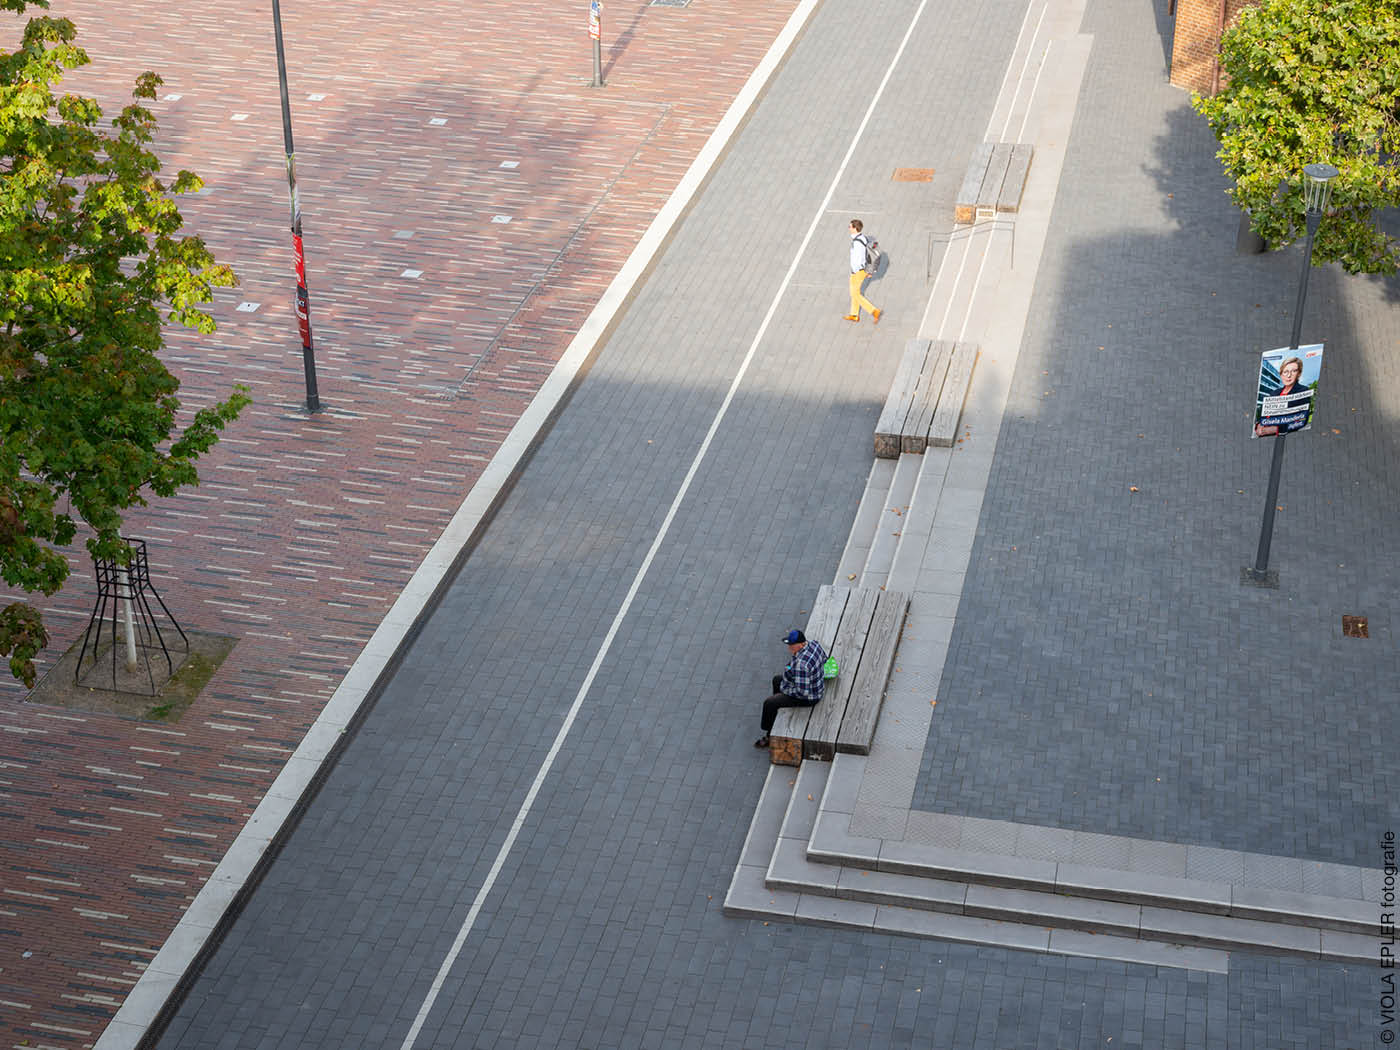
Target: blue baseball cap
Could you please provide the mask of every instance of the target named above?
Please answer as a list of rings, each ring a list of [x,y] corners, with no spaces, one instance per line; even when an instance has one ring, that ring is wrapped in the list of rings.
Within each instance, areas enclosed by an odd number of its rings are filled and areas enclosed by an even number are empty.
[[[783,640],[784,644],[790,645],[797,644],[805,644],[807,640],[803,632],[797,629],[792,629],[784,636]]]

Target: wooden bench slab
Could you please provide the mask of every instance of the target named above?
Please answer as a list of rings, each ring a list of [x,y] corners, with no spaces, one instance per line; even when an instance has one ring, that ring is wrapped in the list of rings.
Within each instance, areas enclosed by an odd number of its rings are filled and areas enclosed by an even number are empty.
[[[984,142],[974,150],[963,182],[955,199],[954,223],[965,224],[1001,213],[1015,214],[1018,210],[1033,155],[1033,145],[1025,143],[1000,143]]]
[[[909,342],[875,433],[874,444],[876,457],[896,458],[903,453],[922,454],[928,446],[948,447],[953,444],[978,351],[976,344],[914,339]],[[917,376],[912,373],[917,366],[921,369]]]
[[[853,753],[868,753],[909,603],[908,595],[875,588],[851,588],[830,585],[821,587],[809,623],[808,636],[822,642],[824,637],[833,639],[830,650],[842,665],[839,676],[828,683],[822,701],[812,707],[782,709],[775,721],[770,740],[770,758],[774,764],[797,765],[805,758],[830,761],[842,746]]]
[[[997,200],[1001,193],[1012,155],[1013,143],[999,143],[994,146],[985,175],[977,194],[975,214],[977,218],[990,217],[995,216]]]
[[[869,755],[881,708],[910,602],[909,596],[899,592],[881,591],[861,657],[861,667],[848,702],[836,740],[835,751],[842,753]]]
[[[996,201],[996,211],[1000,213],[1014,213],[1018,211],[1021,198],[1033,155],[1033,148],[1030,144],[1020,143],[1013,146],[1007,171]]]
[[[803,756],[802,748],[811,714],[827,700],[825,694],[823,701],[814,707],[786,708],[779,711],[770,735],[770,754],[772,763],[798,766]],[[820,588],[804,632],[809,639],[815,639],[826,648],[837,634],[846,605],[851,592],[850,588],[825,585]]]
[[[940,340],[934,343],[926,358],[910,411],[907,416],[901,443],[901,451],[907,453],[923,453],[926,447],[928,435],[945,381],[953,346],[950,341]]]
[[[831,649],[841,667],[841,672],[836,679],[828,682],[822,701],[813,708],[804,740],[803,757],[827,761],[834,758],[836,741],[847,704],[857,683],[862,650],[866,644],[880,591],[874,588],[860,588],[852,591]]]
[[[954,222],[959,223],[972,223],[975,217],[976,206],[992,155],[994,144],[990,142],[983,142],[974,149],[964,180],[956,196],[955,213]]]
[[[947,374],[929,432],[928,443],[935,447],[951,447],[954,443],[962,412],[971,380],[974,365],[979,352],[976,344],[964,342],[955,345],[950,359]]]
[[[916,338],[908,341],[882,412],[876,426],[874,438],[874,453],[877,458],[896,458],[900,455],[905,422],[916,394],[919,377],[930,348],[930,341]]]

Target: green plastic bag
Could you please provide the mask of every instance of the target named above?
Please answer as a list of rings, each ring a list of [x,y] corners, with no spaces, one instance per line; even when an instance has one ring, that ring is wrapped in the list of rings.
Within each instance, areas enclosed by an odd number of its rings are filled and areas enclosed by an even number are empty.
[[[839,674],[839,665],[837,659],[833,656],[829,656],[823,664],[823,678],[827,680],[835,679]]]

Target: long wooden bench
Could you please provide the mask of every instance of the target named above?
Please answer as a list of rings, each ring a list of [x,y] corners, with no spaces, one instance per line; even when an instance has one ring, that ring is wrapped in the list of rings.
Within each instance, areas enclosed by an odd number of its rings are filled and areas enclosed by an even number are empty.
[[[908,343],[874,433],[874,453],[879,458],[897,458],[902,453],[923,453],[927,446],[950,447],[954,442],[978,352],[976,344],[912,339]]]
[[[1033,155],[1033,148],[1031,144],[982,142],[974,151],[962,185],[955,199],[954,223],[967,224],[982,218],[992,218],[998,213],[1017,213]]]
[[[774,764],[797,765],[805,758],[830,761],[836,753],[869,754],[909,602],[908,594],[875,588],[852,588],[827,585],[820,589],[805,632],[836,656],[841,670],[837,678],[827,682],[823,699],[813,707],[782,709],[770,734],[770,757]]]

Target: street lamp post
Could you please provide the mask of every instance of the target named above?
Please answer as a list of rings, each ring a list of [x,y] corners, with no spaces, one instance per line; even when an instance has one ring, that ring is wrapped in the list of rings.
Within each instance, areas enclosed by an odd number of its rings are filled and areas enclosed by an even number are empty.
[[[589,19],[589,32],[592,43],[593,63],[593,76],[590,86],[595,87],[604,87],[601,58],[601,0],[590,0]]]
[[[1304,187],[1306,239],[1290,344],[1290,349],[1297,349],[1300,343],[1302,322],[1310,272],[1313,243],[1330,196],[1332,181],[1340,172],[1329,164],[1314,163],[1304,167]],[[1287,433],[1279,433],[1274,440],[1268,487],[1255,563],[1242,571],[1242,582],[1271,587],[1278,587],[1278,572],[1268,566],[1285,443]]]
[[[301,215],[296,180],[290,108],[279,0],[272,0],[272,7],[282,112],[286,165],[291,201],[291,229],[294,251],[294,263],[296,278],[295,307],[302,344],[307,410],[313,414],[321,408],[318,394],[312,334],[309,316],[309,297],[306,284]]]

